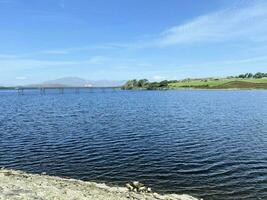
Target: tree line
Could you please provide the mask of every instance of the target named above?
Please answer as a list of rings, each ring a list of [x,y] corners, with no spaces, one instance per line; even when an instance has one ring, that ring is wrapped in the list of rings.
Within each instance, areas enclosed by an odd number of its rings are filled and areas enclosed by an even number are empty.
[[[166,89],[168,86],[169,81],[165,80],[160,82],[150,82],[146,79],[142,79],[138,80],[137,79],[133,79],[126,82],[122,87],[122,89],[127,89],[125,90],[134,89],[145,89],[149,90],[160,89]]]
[[[236,78],[243,78],[241,79],[248,78],[253,78],[257,79],[267,77],[267,73],[264,73],[258,72],[254,74],[250,73],[241,74],[235,77]]]
[[[221,79],[219,78],[208,78],[198,79],[194,79],[186,78],[188,79],[178,80],[165,80],[158,82],[149,82],[148,79],[141,79],[139,80],[135,79],[127,81],[122,87],[122,89],[128,90],[135,89],[144,89],[148,90],[163,89],[168,89],[169,84],[173,83],[184,82],[199,81],[203,81],[207,82],[210,80],[215,81],[213,80],[218,81]],[[236,79],[234,78],[240,79],[244,79],[249,78],[254,79],[258,79],[267,77],[267,73],[264,73],[258,72],[254,74],[253,73],[249,73],[241,74],[237,76],[230,76],[226,78],[229,79]]]

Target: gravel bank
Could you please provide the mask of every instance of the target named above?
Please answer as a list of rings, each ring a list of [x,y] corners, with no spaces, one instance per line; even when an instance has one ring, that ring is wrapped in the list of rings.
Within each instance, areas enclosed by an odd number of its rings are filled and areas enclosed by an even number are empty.
[[[19,171],[10,170],[6,169],[0,169],[0,200],[84,200],[130,200],[177,200],[197,200],[197,199],[187,195],[179,195],[175,194],[165,195],[160,195],[154,192],[148,193],[143,193],[131,192],[125,187],[110,187],[103,184],[99,184],[92,182],[87,182],[78,180],[55,177],[45,175],[29,174]]]

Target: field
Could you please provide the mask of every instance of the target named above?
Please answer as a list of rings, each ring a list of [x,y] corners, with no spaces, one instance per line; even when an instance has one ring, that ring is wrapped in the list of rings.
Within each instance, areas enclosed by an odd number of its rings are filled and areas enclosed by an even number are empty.
[[[198,88],[217,89],[228,89],[235,88],[262,89],[267,89],[267,78],[255,79],[245,79],[234,78],[230,79],[204,79],[202,80],[198,79],[194,79],[179,81],[175,83],[169,83],[168,85],[170,89],[189,88]]]

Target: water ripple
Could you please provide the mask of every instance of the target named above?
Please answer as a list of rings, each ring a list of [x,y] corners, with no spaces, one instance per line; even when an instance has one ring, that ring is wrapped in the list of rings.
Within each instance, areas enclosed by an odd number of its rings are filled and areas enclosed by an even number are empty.
[[[261,91],[125,91],[109,91],[95,90],[91,92],[82,91],[79,95],[68,92],[64,95],[58,95],[52,92],[42,96],[34,91],[27,91],[25,95],[19,96],[11,91],[0,92],[0,166],[10,167],[27,171],[40,173],[44,171],[51,175],[118,184],[122,185],[131,180],[139,180],[161,192],[168,192],[187,193],[206,200],[267,199],[267,91]]]

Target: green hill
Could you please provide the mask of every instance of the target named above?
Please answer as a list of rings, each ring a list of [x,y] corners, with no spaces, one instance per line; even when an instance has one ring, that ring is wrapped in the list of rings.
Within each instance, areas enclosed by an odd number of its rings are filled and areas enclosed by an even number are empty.
[[[170,81],[166,80],[159,82],[150,82],[146,79],[136,80],[137,79],[131,80],[130,80],[123,85],[121,89],[131,90],[135,89],[148,90],[155,90],[178,89],[188,88],[203,89],[267,89],[267,77],[257,78],[242,78],[238,77],[218,78],[209,78],[195,79],[173,80]]]
[[[194,80],[194,79],[186,81],[181,81],[173,83],[168,84],[168,85],[170,89],[189,88],[197,88],[216,89],[223,89],[240,88],[257,89],[261,88],[263,89],[267,89],[267,80],[266,78],[256,79],[247,79],[234,78],[230,79],[216,79],[206,80],[208,79],[200,80]]]

